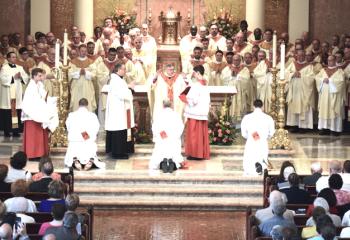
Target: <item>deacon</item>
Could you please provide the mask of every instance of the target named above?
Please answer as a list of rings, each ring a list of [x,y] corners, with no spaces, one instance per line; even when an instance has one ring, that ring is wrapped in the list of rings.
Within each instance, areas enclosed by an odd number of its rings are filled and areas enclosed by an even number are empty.
[[[210,94],[208,89],[206,85],[207,81],[203,78],[205,70],[203,66],[197,66],[193,68],[194,83],[179,96],[186,104],[185,108],[184,115],[187,120],[186,125],[185,153],[188,160],[195,160],[210,159],[210,151],[208,129],[208,116],[210,105]]]
[[[286,70],[286,75],[289,80],[289,87],[286,101],[288,105],[287,118],[287,125],[295,127],[294,131],[305,131],[302,129],[313,129],[313,112],[315,109],[315,90],[314,92],[315,76],[313,70],[313,66],[307,62],[305,58],[305,54],[304,50],[298,50],[297,54],[296,59]]]
[[[329,133],[325,130],[331,130],[334,135],[338,136],[342,131],[342,122],[344,118],[345,86],[346,88],[345,76],[343,70],[337,67],[335,57],[332,55],[328,57],[328,66],[323,68],[320,73],[316,75],[316,86],[319,94],[319,98],[318,107],[319,112],[318,129],[321,130],[320,134],[325,134]]]
[[[45,90],[42,82],[45,74],[44,70],[39,68],[34,68],[31,72],[32,79],[29,82],[24,95],[22,105],[22,120],[24,124],[23,149],[29,159],[36,159],[44,156],[48,156],[49,150],[48,139],[49,131],[53,133],[58,125],[58,116],[56,104],[57,98],[53,97],[48,97],[48,94]]]
[[[132,150],[131,128],[134,127],[133,100],[132,93],[124,79],[123,79],[126,73],[126,68],[124,64],[118,64],[115,65],[109,84],[104,86],[102,92],[108,93],[107,98],[105,122],[106,138],[106,153],[111,153],[113,159],[128,159],[128,155]]]
[[[78,103],[81,98],[86,98],[90,104],[88,107],[89,111],[95,111],[96,109],[95,91],[92,79],[95,75],[95,66],[92,60],[87,57],[87,46],[83,44],[79,46],[79,57],[71,60],[71,67],[69,73],[71,84],[71,94],[70,107],[70,111],[74,111],[78,109],[79,105]]]
[[[244,138],[247,139],[244,151],[243,160],[243,165],[244,175],[256,175],[256,173],[262,174],[263,169],[267,169],[268,159],[268,139],[272,137],[275,131],[274,122],[272,118],[268,115],[264,113],[262,109],[264,103],[258,99],[254,101],[254,111],[244,117],[241,123],[241,133]]]
[[[152,118],[154,122],[161,113],[163,109],[163,102],[168,99],[171,102],[174,112],[178,114],[181,118],[183,116],[184,104],[179,97],[182,92],[186,87],[188,83],[186,77],[184,79],[183,75],[177,74],[173,65],[167,64],[165,72],[157,72],[152,80],[151,85],[151,90],[149,93],[150,104],[152,112]]]
[[[0,91],[0,125],[2,130],[4,130],[4,137],[10,137],[10,133],[11,131],[14,137],[19,137],[22,130],[22,123],[20,118],[21,114],[21,106],[22,102],[23,90],[24,85],[28,82],[28,76],[22,67],[16,64],[16,54],[13,52],[9,52],[7,55],[7,59],[8,63],[3,65],[0,72],[0,78],[1,82]]]
[[[173,110],[171,101],[163,100],[163,108],[158,116],[152,124],[153,140],[155,144],[149,164],[149,169],[152,170],[159,169],[160,163],[164,158],[171,159],[176,165],[177,169],[179,169],[183,160],[181,152],[181,136],[183,132],[184,126],[181,116]]]
[[[68,146],[64,161],[65,165],[70,167],[72,166],[79,170],[88,170],[95,166],[99,168],[105,168],[105,164],[98,159],[97,154],[97,147],[96,140],[100,125],[97,117],[95,113],[89,112],[87,108],[88,104],[87,99],[83,98],[79,100],[79,107],[77,111],[69,113],[68,117],[66,121],[66,125],[68,133]]]

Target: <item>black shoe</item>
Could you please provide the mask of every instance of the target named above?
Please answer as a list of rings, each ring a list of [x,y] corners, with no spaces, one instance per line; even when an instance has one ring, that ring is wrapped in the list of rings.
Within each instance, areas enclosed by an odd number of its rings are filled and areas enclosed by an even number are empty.
[[[260,163],[256,162],[255,165],[256,171],[260,176],[262,173],[262,165]]]
[[[168,168],[168,172],[171,173],[172,173],[177,169],[175,164],[172,159],[168,159],[168,164],[169,162]]]
[[[319,135],[329,135],[330,133],[327,129],[323,129],[319,131]]]
[[[292,133],[298,133],[299,132],[299,128],[296,126],[292,126],[290,130],[288,130]]]
[[[162,162],[160,164],[160,168],[163,172],[164,173],[170,172],[167,170],[169,170],[168,165],[168,159],[164,158]]]
[[[203,158],[200,158],[189,156],[188,155],[187,160],[203,160]]]
[[[112,156],[113,159],[127,159],[130,157],[126,154],[120,154]]]
[[[8,138],[11,137],[10,133],[4,133],[4,137]]]
[[[331,135],[334,136],[340,136],[341,133],[339,132],[331,131]]]
[[[21,136],[20,135],[19,133],[13,133],[13,135],[12,136],[17,138]]]
[[[303,128],[299,128],[299,129],[298,133],[303,134],[307,132],[307,129]]]

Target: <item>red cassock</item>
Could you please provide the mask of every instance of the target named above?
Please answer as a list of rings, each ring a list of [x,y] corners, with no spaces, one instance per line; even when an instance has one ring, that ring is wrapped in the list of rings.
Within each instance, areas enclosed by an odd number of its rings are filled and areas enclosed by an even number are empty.
[[[28,158],[36,158],[46,156],[49,154],[48,134],[48,130],[42,128],[42,124],[31,120],[26,120],[28,121],[24,121],[24,125],[23,146],[23,150],[27,155]],[[35,141],[32,140],[35,139]]]

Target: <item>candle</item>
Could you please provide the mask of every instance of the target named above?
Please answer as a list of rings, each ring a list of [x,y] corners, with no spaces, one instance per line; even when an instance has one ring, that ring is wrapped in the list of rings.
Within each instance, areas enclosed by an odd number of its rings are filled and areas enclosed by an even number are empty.
[[[188,9],[188,13],[187,17],[190,18],[191,18],[191,13],[190,9]]]
[[[55,45],[55,68],[58,69],[59,67],[59,62],[60,50],[60,46],[58,38]]]
[[[152,11],[150,7],[149,10],[149,18],[152,18]]]
[[[66,29],[65,28],[64,37],[64,41],[63,45],[64,43],[63,58],[63,65],[66,66],[67,66],[67,53],[68,47],[67,49],[68,45],[67,47],[68,43],[68,34]]]
[[[272,58],[273,64],[273,68],[277,67],[276,66],[277,49],[277,36],[276,31],[274,31],[273,38],[273,54]]]
[[[285,44],[283,43],[281,44],[280,65],[280,79],[283,80],[285,79]]]

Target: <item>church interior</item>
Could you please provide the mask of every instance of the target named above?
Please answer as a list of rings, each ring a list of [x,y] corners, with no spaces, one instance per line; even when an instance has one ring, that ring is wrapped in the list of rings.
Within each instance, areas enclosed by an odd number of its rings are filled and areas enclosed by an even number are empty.
[[[196,239],[219,240],[238,240],[337,239],[350,239],[350,86],[350,34],[348,20],[350,0],[62,0],[1,0],[0,8],[0,239],[68,239],[72,239],[185,240]],[[192,118],[190,92],[198,87],[198,96],[210,96],[204,118]],[[26,93],[38,75],[43,69],[41,81],[43,106],[55,102],[48,110],[26,100]],[[271,134],[264,139],[267,126],[260,117],[245,125],[244,120],[259,109],[273,122]],[[174,150],[182,159],[174,160],[174,168],[164,170],[162,164]],[[38,122],[47,139],[37,143],[39,137],[30,128],[29,122]],[[48,126],[32,117],[29,110],[38,109],[37,115],[50,115]],[[33,191],[32,184],[46,179],[45,190]],[[55,197],[50,189],[58,181],[63,195]],[[43,210],[42,201],[56,201],[48,211]],[[197,134],[198,128],[190,130],[192,124],[203,124],[205,130]],[[73,151],[88,157],[85,162],[73,155]],[[154,169],[152,165],[157,153],[162,156]],[[14,163],[23,152],[26,163]],[[211,151],[201,155],[193,155],[198,149],[205,152],[205,146]],[[45,145],[43,154],[35,155],[41,143]],[[173,132],[177,136],[174,142],[166,142]],[[59,204],[65,207],[61,216],[57,217],[59,210]],[[70,227],[72,211],[77,222]],[[74,130],[78,133],[79,140],[72,140]],[[164,115],[167,106],[173,115]],[[73,124],[73,115],[76,111],[83,115],[77,115]],[[78,141],[87,142],[92,145],[79,145]],[[22,191],[14,189],[23,182]],[[51,167],[50,174],[45,173],[47,166]],[[36,210],[28,210],[32,202]],[[22,209],[23,198],[27,207]]]

